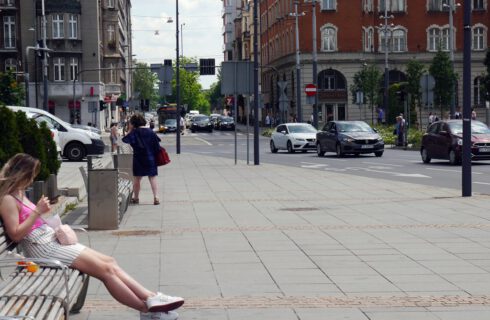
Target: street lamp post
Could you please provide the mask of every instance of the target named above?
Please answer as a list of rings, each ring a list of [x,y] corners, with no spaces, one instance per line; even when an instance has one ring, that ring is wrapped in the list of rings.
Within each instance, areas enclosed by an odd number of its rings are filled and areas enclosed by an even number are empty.
[[[450,4],[443,4],[444,8],[448,8],[449,14],[449,23],[450,27],[449,34],[449,47],[450,53],[451,67],[454,74],[454,43],[455,45],[453,14],[460,5],[459,3],[455,3],[454,0],[449,0]],[[450,116],[451,120],[455,116],[456,96],[455,92],[456,88],[456,84],[454,80],[453,81],[451,93]]]
[[[313,41],[312,46],[312,63],[313,79],[313,83],[316,87],[317,83],[317,43],[316,20],[316,4],[317,0],[312,0],[312,37]],[[313,124],[315,128],[318,128],[318,93],[316,93],[314,97],[313,114]]]
[[[295,6],[295,12],[288,15],[295,17],[295,31],[296,53],[296,93],[297,115],[297,121],[302,122],[301,94],[301,81],[300,76],[301,78],[300,58],[299,35],[299,22],[298,20],[299,16],[304,16],[305,14],[303,11],[300,15],[298,12],[298,8],[299,0],[295,0],[294,4]]]
[[[181,116],[180,85],[180,63],[179,56],[180,52],[179,47],[179,2],[180,1],[176,0],[176,21],[175,19],[176,27],[176,102],[177,106],[176,111],[176,125],[177,129],[176,140],[176,153],[180,155],[181,149],[180,133],[181,131],[180,120]]]
[[[380,29],[382,29],[384,34],[384,55],[385,59],[384,82],[384,88],[383,107],[386,114],[388,114],[388,98],[389,76],[389,70],[388,61],[389,47],[388,36],[389,32],[393,25],[388,25],[388,20],[395,17],[392,15],[388,16],[388,3],[386,0],[384,3],[384,15],[380,16],[380,19],[384,19],[384,23]]]
[[[43,110],[47,110],[48,108],[48,67],[47,52],[44,52],[43,61],[42,59],[43,77]],[[42,34],[43,48],[47,50],[47,45],[46,41],[47,35],[47,23],[45,13],[45,1],[43,0],[41,1],[42,9],[42,28],[43,30]]]

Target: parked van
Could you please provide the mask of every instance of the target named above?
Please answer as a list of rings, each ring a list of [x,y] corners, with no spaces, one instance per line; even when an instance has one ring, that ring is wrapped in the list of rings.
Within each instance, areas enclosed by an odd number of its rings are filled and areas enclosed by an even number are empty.
[[[96,155],[103,154],[105,150],[105,145],[99,134],[91,131],[77,128],[73,128],[70,124],[62,120],[50,113],[44,110],[36,108],[13,106],[6,106],[14,111],[22,111],[26,113],[27,117],[35,119],[37,122],[44,121],[53,126],[58,131],[60,148],[62,156],[72,161],[80,161],[88,155]]]

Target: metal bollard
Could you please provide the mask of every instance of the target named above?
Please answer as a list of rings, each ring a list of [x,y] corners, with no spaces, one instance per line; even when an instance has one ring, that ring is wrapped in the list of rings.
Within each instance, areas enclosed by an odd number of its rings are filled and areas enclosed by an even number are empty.
[[[46,183],[47,187],[47,197],[50,199],[54,199],[59,195],[59,191],[57,187],[57,176],[54,174],[50,174]]]
[[[31,202],[36,203],[38,202],[42,195],[46,194],[45,186],[45,182],[43,181],[35,181],[32,186],[33,189],[32,196]]]

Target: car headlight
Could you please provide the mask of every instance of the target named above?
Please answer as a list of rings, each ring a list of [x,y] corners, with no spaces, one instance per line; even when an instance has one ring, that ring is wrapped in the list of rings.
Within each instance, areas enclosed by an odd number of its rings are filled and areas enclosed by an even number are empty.
[[[347,137],[343,138],[344,143],[345,142],[347,142],[351,143],[355,141],[354,139],[349,137]]]
[[[306,140],[303,138],[295,138],[296,141],[299,141],[304,142]]]
[[[458,138],[457,143],[459,146],[463,145],[463,140]]]

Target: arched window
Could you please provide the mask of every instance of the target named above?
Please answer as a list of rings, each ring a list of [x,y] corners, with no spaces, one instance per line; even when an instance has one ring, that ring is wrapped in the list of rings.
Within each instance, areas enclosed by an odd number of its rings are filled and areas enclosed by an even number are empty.
[[[333,51],[337,51],[337,28],[334,26],[329,24],[324,26],[321,29],[321,35],[322,43],[321,45],[322,51],[333,52]]]
[[[332,69],[322,70],[318,75],[318,88],[321,90],[333,91],[334,90],[346,90],[346,82],[345,78],[339,71]]]
[[[434,26],[429,28],[427,32],[428,34],[428,51],[429,51],[433,52],[438,50],[441,36],[441,31],[439,27]]]
[[[373,27],[369,27],[367,28],[363,28],[363,43],[364,51],[367,52],[373,52],[374,50],[374,32]]]
[[[392,34],[392,51],[395,52],[403,52],[407,50],[407,46],[406,31],[402,29],[395,29]]]

